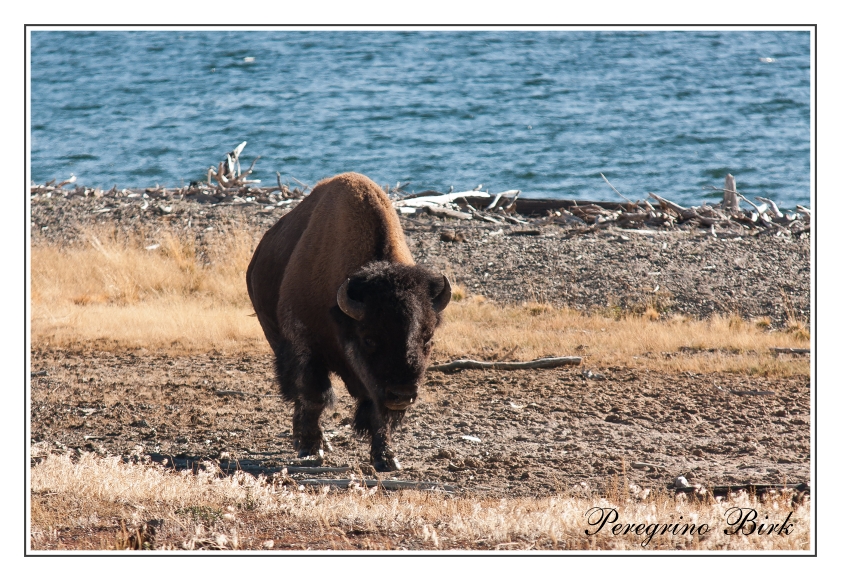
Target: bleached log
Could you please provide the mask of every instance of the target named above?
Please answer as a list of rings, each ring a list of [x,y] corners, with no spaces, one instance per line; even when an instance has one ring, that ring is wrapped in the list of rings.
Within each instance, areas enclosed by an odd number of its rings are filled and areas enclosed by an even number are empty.
[[[490,205],[485,208],[485,210],[490,210],[494,209],[501,199],[502,198],[511,195],[518,196],[521,190],[508,190],[503,192],[496,194],[494,201]]]
[[[723,206],[725,210],[731,214],[739,213],[740,209],[736,189],[736,182],[734,176],[728,174],[725,178],[724,193]]]
[[[483,192],[467,191],[434,196],[425,196],[401,200],[393,202],[394,207],[423,207],[431,205],[442,206],[451,203],[460,198],[466,198],[467,196],[485,198],[489,198],[490,194]]]
[[[811,218],[812,214],[811,210],[810,209],[800,205],[797,205],[796,208],[797,211]]]
[[[450,209],[443,207],[438,207],[431,205],[426,205],[422,207],[426,212],[434,216],[441,217],[445,217],[468,220],[473,218],[471,214]]]
[[[496,224],[502,224],[503,222],[492,217],[481,213],[477,213],[476,216],[481,219],[488,222]]]
[[[72,173],[70,178],[59,183],[55,186],[56,189],[60,189],[64,186],[70,184],[75,183],[77,178]]]
[[[685,208],[679,205],[653,193],[649,192],[649,196],[658,201],[662,209],[666,209],[667,208],[676,213],[680,218],[685,220],[687,219],[699,217],[697,213],[694,210]]]
[[[779,209],[777,205],[771,200],[763,197],[755,196],[755,199],[769,206],[773,215],[774,219],[778,219],[785,218],[783,214]]]
[[[582,357],[569,356],[567,357],[552,357],[523,362],[490,362],[465,359],[457,360],[444,364],[430,366],[427,370],[434,371],[450,371],[460,369],[482,369],[505,370],[548,368],[570,365],[580,365]]]
[[[754,208],[757,214],[760,215],[768,210],[768,205],[764,203],[758,206],[749,200],[742,194],[737,194],[739,198],[743,199],[745,201]],[[757,221],[752,218],[752,221]]]
[[[512,201],[503,208],[503,211],[507,212],[511,212],[512,210],[515,206],[517,200],[520,194],[520,190],[517,190]]]

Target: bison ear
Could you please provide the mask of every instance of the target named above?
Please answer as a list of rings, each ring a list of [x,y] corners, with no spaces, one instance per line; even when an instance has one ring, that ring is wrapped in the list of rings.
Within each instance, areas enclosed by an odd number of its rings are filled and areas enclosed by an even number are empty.
[[[437,313],[444,310],[450,301],[451,295],[451,286],[448,278],[444,275],[442,275],[442,280],[436,281],[433,292],[438,291],[432,300],[433,307]]]
[[[337,303],[340,309],[348,316],[358,321],[362,320],[364,313],[364,304],[349,297],[348,290],[350,279],[346,279],[337,292]]]

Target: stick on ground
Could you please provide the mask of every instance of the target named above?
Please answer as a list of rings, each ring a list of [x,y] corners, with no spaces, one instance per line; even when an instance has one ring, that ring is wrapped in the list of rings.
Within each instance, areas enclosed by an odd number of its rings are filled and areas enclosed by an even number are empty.
[[[582,357],[569,356],[567,357],[557,357],[545,358],[524,362],[503,362],[501,361],[491,362],[471,360],[467,359],[457,360],[444,364],[429,366],[428,371],[449,371],[461,369],[484,369],[507,370],[547,368],[551,368],[568,365],[580,365]]]

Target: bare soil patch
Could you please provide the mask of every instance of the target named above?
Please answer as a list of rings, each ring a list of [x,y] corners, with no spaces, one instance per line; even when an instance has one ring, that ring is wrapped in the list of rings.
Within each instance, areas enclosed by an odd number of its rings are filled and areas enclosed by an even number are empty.
[[[725,374],[676,374],[619,368],[596,370],[605,379],[586,379],[579,368],[514,371],[465,371],[449,374],[430,372],[421,399],[410,411],[394,440],[404,471],[379,477],[442,482],[466,493],[491,496],[545,496],[564,491],[604,491],[625,479],[644,488],[665,489],[681,474],[693,483],[708,485],[808,482],[810,461],[809,377],[803,376],[776,379]],[[54,451],[79,450],[138,459],[150,453],[215,460],[238,459],[271,468],[291,459],[291,406],[279,398],[216,394],[226,391],[276,395],[270,355],[232,356],[218,354],[174,356],[143,352],[132,353],[45,351],[35,349],[32,355],[32,371],[47,373],[32,378],[32,441]],[[366,443],[354,435],[349,427],[354,403],[337,380],[337,406],[325,413],[323,424],[333,446],[325,465],[351,466],[358,475],[370,474]],[[732,392],[774,392],[763,396]]]

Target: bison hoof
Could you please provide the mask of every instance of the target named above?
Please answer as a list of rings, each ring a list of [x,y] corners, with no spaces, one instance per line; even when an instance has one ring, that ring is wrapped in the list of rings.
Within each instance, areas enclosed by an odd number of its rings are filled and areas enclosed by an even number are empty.
[[[371,460],[374,468],[377,472],[387,472],[398,471],[402,469],[400,462],[394,456],[382,456],[378,458],[372,456]]]
[[[314,449],[306,448],[302,448],[298,450],[298,458],[315,458],[324,459],[324,450],[319,447]]]

